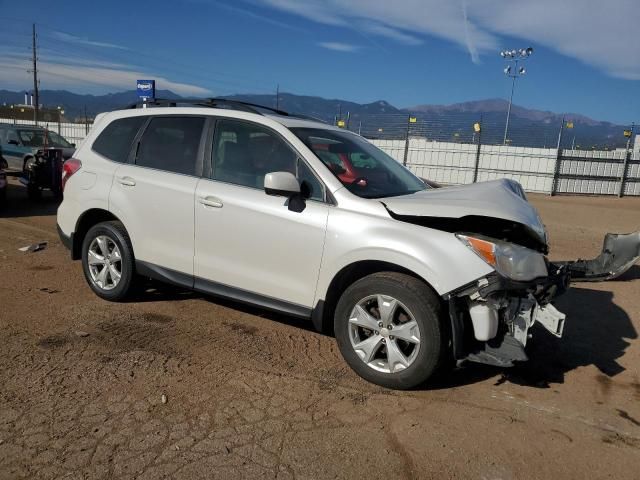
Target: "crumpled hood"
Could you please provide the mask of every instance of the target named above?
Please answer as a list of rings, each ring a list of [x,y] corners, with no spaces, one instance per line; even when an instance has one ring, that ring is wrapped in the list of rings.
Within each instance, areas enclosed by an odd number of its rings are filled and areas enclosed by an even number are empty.
[[[523,190],[518,182],[508,179],[500,179],[467,185],[427,190],[404,196],[384,198],[380,200],[392,214],[403,216],[444,218],[460,218],[470,216],[496,218],[515,222],[529,227],[536,235],[541,243],[546,243],[546,235],[544,226],[535,208],[527,201]]]

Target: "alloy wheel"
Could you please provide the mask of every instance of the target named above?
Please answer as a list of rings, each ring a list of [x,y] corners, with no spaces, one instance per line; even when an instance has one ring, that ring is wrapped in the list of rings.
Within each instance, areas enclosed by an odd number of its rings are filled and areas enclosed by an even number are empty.
[[[411,366],[417,357],[420,346],[420,330],[418,324],[413,315],[406,306],[396,299],[390,296],[377,294],[365,297],[356,304],[349,317],[349,337],[353,348],[360,359],[372,369],[385,373],[397,373]]]
[[[98,287],[103,290],[113,290],[119,283],[122,276],[122,261],[120,249],[113,239],[105,235],[101,235],[94,238],[89,247],[87,258],[88,266],[92,282]]]

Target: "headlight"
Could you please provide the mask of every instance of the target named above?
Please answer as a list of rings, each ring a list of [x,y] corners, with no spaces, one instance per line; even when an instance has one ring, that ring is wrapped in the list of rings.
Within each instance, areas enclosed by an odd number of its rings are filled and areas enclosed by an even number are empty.
[[[473,237],[457,233],[456,237],[460,240],[500,274],[511,279],[518,281],[527,281],[548,275],[545,259],[543,255],[533,250],[510,243],[483,237]]]

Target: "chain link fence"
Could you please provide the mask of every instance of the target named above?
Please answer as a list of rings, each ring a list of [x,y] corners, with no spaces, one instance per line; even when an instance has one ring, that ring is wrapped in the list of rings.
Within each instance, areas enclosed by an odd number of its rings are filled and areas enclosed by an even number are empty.
[[[447,185],[459,185],[508,177],[520,182],[526,191],[550,194],[625,195],[640,196],[640,145],[633,143],[635,124],[628,128],[629,137],[624,137],[618,128],[614,131],[594,131],[592,126],[574,123],[568,118],[555,125],[513,120],[505,138],[503,116],[461,114],[410,115],[382,114],[361,116],[343,120],[342,127],[359,133],[419,176]],[[90,123],[39,122],[40,126],[60,134],[70,142],[79,145],[91,129]],[[21,125],[34,125],[34,121],[0,118],[0,122]]]
[[[515,119],[505,134],[504,118],[482,115],[460,114],[439,114],[432,117],[413,115],[372,115],[351,119],[343,127],[361,134],[398,161],[420,176],[447,185],[456,185],[509,177],[520,182],[527,191],[550,194],[625,195],[640,195],[640,151],[633,141],[634,123],[625,130],[615,126],[599,127],[582,123],[578,124],[566,118],[554,123],[544,123]]]

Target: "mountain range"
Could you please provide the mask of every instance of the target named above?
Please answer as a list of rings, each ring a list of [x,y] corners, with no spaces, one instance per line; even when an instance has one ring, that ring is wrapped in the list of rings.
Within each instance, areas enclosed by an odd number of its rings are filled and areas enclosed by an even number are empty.
[[[339,119],[349,123],[347,127],[371,137],[401,138],[406,135],[408,126],[412,135],[421,135],[434,140],[475,141],[476,137],[472,125],[482,119],[482,143],[502,143],[508,103],[505,99],[489,99],[446,105],[423,104],[407,108],[398,108],[383,100],[362,104],[345,100],[280,93],[277,102],[279,108],[288,112],[304,114],[331,123]],[[573,130],[564,130],[562,137],[562,146],[581,145],[586,148],[593,146],[614,148],[624,146],[625,140],[622,134],[625,127],[607,122],[595,120],[580,114],[550,112],[512,105],[508,138],[514,145],[555,147],[563,120],[572,122]],[[137,98],[134,90],[102,95],[82,95],[63,90],[44,90],[40,92],[41,104],[50,107],[63,106],[67,118],[72,119],[86,115],[93,116],[102,112],[117,109],[136,102]],[[276,96],[260,94],[239,94],[225,97],[234,100],[240,100],[271,107],[276,107]],[[24,93],[0,90],[0,104],[18,104],[24,102]],[[155,93],[158,98],[177,99],[184,98],[168,90],[160,90]],[[409,116],[417,117],[415,124],[407,124]]]

